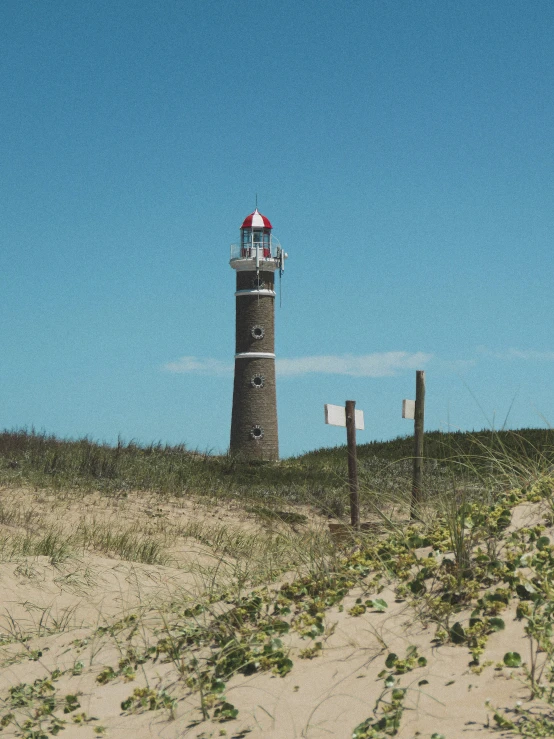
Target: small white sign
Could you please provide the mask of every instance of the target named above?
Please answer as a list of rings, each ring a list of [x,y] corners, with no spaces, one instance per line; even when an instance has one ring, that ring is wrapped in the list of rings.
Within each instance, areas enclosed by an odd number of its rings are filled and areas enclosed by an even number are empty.
[[[346,410],[344,406],[340,406],[328,404],[324,404],[325,416],[325,424],[340,426],[346,427]],[[355,409],[355,428],[359,430],[365,430],[363,411]]]
[[[413,400],[404,399],[402,402],[402,418],[410,419],[415,420],[415,401]]]

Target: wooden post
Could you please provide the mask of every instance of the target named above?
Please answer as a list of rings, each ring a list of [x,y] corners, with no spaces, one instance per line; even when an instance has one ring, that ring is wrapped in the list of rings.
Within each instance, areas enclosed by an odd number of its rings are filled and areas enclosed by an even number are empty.
[[[350,498],[351,522],[354,529],[359,530],[360,526],[359,493],[358,487],[357,464],[356,439],[355,410],[356,401],[346,400],[345,407],[347,436],[348,456],[348,463]]]
[[[419,513],[418,508],[422,498],[422,477],[423,457],[424,435],[424,415],[425,393],[425,371],[416,371],[416,392],[414,422],[414,455],[413,478],[411,505],[411,519],[417,518]]]

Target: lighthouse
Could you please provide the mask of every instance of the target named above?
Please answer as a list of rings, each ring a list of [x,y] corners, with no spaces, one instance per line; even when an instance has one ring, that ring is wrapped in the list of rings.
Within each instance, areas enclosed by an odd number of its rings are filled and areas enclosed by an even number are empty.
[[[230,444],[230,453],[240,459],[263,461],[277,460],[279,456],[275,369],[274,311],[275,297],[275,274],[282,275],[287,255],[272,232],[272,226],[268,218],[259,213],[257,209],[244,220],[240,229],[240,242],[231,246],[230,266],[236,271],[236,339],[234,384]]]

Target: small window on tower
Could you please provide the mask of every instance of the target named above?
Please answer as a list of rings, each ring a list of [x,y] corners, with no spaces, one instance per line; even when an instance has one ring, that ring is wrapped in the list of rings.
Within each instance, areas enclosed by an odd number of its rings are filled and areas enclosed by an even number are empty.
[[[252,337],[256,340],[260,340],[264,338],[265,332],[262,326],[256,325],[251,329],[251,333]]]
[[[257,389],[261,389],[265,384],[265,378],[262,374],[258,374],[253,376],[250,383],[253,388]]]
[[[258,425],[254,425],[256,426],[253,426],[250,433],[251,437],[255,440],[260,440],[264,437],[264,432],[262,427]]]

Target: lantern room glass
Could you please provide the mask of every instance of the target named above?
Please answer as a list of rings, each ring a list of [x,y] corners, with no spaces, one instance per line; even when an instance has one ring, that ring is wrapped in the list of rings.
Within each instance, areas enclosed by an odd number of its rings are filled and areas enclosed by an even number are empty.
[[[245,228],[241,230],[241,256],[250,258],[255,256],[256,246],[260,249],[262,257],[271,257],[271,234],[269,229],[259,229]]]

